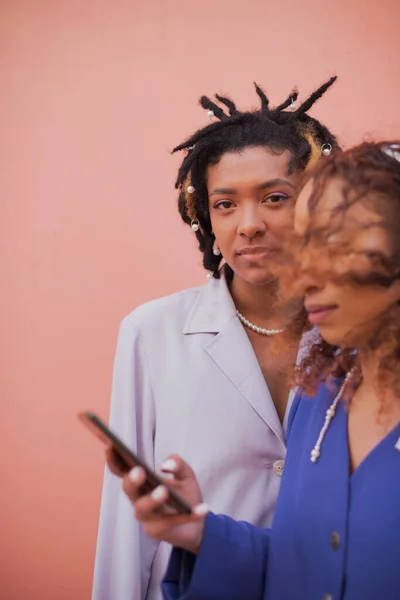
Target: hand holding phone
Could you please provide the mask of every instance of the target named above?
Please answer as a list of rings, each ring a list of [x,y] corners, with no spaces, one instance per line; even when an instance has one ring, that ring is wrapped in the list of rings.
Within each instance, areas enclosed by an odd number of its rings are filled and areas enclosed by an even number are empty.
[[[91,412],[83,412],[78,415],[79,419],[86,425],[93,434],[109,447],[111,446],[113,455],[112,458],[119,472],[117,474],[121,475],[131,470],[136,466],[140,466],[145,471],[146,477],[146,481],[142,487],[144,495],[152,491],[159,486],[162,485],[168,489],[168,498],[165,505],[169,507],[181,514],[192,515],[192,510],[189,504],[184,500],[160,477],[151,469],[115,435],[101,419]]]
[[[141,495],[141,488],[146,479],[145,471],[140,467],[136,467],[130,474],[123,476],[123,488],[126,495],[135,509],[135,518],[141,523],[143,531],[150,537],[176,546],[197,554],[203,539],[205,524],[205,518],[209,510],[207,505],[203,503],[201,490],[193,470],[179,455],[170,455],[162,466],[163,471],[175,475],[169,485],[190,502],[192,509],[191,515],[166,512],[165,508],[169,493],[166,486],[159,486],[152,494]]]

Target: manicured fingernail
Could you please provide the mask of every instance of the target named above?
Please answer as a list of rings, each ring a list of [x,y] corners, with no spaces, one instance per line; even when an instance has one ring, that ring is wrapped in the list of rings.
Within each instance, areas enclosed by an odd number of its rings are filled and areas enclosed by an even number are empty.
[[[135,483],[139,483],[141,479],[142,470],[139,466],[135,467],[130,471],[129,476],[130,480]]]
[[[167,491],[165,487],[163,486],[159,486],[151,493],[151,497],[156,501],[165,499],[167,496]]]
[[[209,508],[207,504],[205,503],[197,505],[193,510],[193,513],[199,516],[203,516],[207,514],[209,512]]]
[[[164,470],[168,471],[172,471],[176,470],[178,465],[174,459],[168,459],[161,465],[161,469]]]

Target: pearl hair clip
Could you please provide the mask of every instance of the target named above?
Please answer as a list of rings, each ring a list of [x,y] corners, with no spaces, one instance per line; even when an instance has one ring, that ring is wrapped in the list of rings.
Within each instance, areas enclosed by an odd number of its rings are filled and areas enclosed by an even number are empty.
[[[398,162],[400,162],[400,144],[393,144],[387,145],[385,144],[381,146],[382,153],[383,152],[388,156],[392,158]]]
[[[329,143],[324,143],[321,148],[322,153],[324,156],[328,156],[331,154],[332,150],[332,145]]]

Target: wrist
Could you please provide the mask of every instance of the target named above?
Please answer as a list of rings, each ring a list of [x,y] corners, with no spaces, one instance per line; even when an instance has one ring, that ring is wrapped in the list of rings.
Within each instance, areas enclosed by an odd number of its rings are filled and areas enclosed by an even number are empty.
[[[203,519],[199,525],[199,530],[192,543],[188,549],[193,554],[197,555],[199,554],[204,535],[205,523]]]

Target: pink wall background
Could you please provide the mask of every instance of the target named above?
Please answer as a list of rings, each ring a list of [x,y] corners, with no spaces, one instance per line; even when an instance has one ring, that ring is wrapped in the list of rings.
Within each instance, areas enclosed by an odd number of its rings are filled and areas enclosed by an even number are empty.
[[[337,84],[312,112],[335,130],[346,145],[358,142],[366,133],[379,137],[400,137],[399,0],[320,0],[273,2],[265,0],[201,0],[137,1],[109,0],[2,0],[0,5],[1,231],[1,390],[0,597],[5,600],[86,600],[90,594],[103,465],[101,447],[77,424],[76,411],[89,406],[107,417],[112,364],[118,326],[122,317],[142,301],[206,281],[193,238],[177,217],[173,185],[178,159],[167,152],[208,118],[196,102],[202,93],[228,93],[244,107],[256,103],[252,81],[263,84],[274,102],[279,103],[296,83],[303,98],[335,72],[339,77]]]

